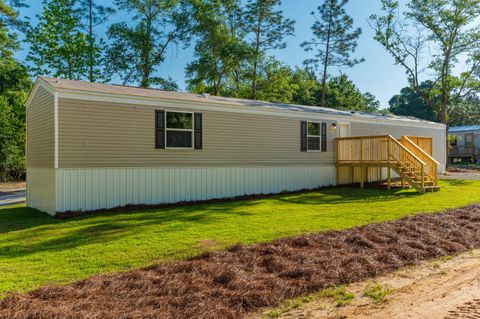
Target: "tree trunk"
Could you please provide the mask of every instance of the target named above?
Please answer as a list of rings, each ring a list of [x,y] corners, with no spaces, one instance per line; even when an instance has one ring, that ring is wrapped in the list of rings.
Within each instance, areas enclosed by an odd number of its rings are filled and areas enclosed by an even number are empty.
[[[73,70],[71,58],[70,56],[67,60],[67,75],[69,80],[73,80]]]
[[[331,20],[332,18],[330,14],[330,16],[328,29],[327,36],[327,40],[325,53],[324,66],[323,74],[322,89],[322,107],[325,107],[326,92],[327,80],[327,73],[329,54],[330,47],[331,27],[332,22]]]
[[[93,0],[90,0],[89,5],[89,78],[90,82],[94,82],[95,81],[94,74],[94,47],[93,26]]]
[[[262,16],[261,10],[259,10],[256,31],[256,37],[255,50],[254,57],[253,70],[252,91],[252,98],[253,100],[257,100],[257,72],[259,56],[260,48],[260,39]]]
[[[445,53],[444,59],[442,67],[441,82],[442,87],[441,90],[441,98],[439,114],[439,119],[442,124],[447,124],[447,109],[449,101],[449,87],[448,83],[449,79],[449,70],[451,54],[451,49],[447,49]]]
[[[150,87],[150,54],[153,50],[152,43],[152,20],[153,18],[151,14],[149,14],[146,19],[146,25],[145,36],[143,44],[142,53],[143,57],[142,58],[142,66],[141,64],[142,74],[141,87],[148,88]],[[148,12],[152,11],[151,4]]]
[[[257,100],[257,62],[255,59],[254,64],[253,76],[252,85],[252,98],[253,100]]]

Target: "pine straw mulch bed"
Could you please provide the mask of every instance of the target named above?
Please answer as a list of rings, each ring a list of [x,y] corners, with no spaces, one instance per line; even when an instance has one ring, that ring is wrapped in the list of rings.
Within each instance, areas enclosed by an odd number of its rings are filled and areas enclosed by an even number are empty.
[[[13,294],[0,302],[0,318],[206,318],[237,318],[264,307],[276,305],[280,300],[310,293],[330,286],[358,281],[386,273],[430,258],[459,253],[468,249],[480,247],[480,204],[437,214],[426,214],[380,224],[372,224],[343,231],[335,231],[281,239],[270,243],[247,246],[237,245],[226,251],[213,252],[185,261],[158,264],[148,268],[120,273],[95,276],[67,286],[48,286],[26,294]]]

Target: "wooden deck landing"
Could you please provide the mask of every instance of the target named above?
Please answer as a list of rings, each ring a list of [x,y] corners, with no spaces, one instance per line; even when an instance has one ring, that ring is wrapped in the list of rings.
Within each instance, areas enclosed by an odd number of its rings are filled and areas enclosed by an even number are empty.
[[[438,162],[431,156],[432,148],[432,139],[423,137],[411,137],[403,136],[399,141],[390,135],[383,136],[361,136],[342,138],[337,138],[337,159],[336,163],[337,171],[337,184],[344,183],[349,179],[351,183],[359,182],[362,188],[365,182],[371,180],[383,180],[384,173],[386,175],[387,183],[389,189],[391,188],[392,170],[402,179],[402,186],[408,184],[420,192],[439,190],[438,181]],[[417,143],[422,144],[424,148],[420,147]]]

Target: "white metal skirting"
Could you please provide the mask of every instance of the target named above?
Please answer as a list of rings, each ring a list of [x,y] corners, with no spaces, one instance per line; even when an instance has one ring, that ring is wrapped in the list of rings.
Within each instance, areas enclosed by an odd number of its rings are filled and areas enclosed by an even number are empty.
[[[75,211],[84,211],[123,206],[129,204],[156,204],[213,199],[255,194],[265,194],[304,189],[308,189],[335,184],[335,166],[310,167],[248,167],[202,168],[96,168],[74,169],[56,169],[56,212]]]
[[[55,168],[27,168],[26,176],[27,188],[27,206],[31,207],[50,214],[55,214]]]

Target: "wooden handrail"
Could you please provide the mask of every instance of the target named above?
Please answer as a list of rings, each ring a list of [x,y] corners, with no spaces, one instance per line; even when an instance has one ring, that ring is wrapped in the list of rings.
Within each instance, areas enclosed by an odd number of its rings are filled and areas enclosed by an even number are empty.
[[[335,138],[338,140],[349,140],[366,139],[370,139],[385,138],[389,138],[390,135],[373,135],[371,136],[359,136],[347,137]]]
[[[418,157],[418,156],[408,149],[396,139],[393,136],[389,135],[389,139],[395,143],[401,148],[418,161],[423,165],[426,165],[426,163]]]
[[[402,139],[405,140],[417,150],[420,152],[430,160],[436,164],[439,165],[440,163],[436,160],[429,154],[424,150],[412,141],[411,140],[410,138],[406,136],[402,136]]]
[[[341,138],[337,138],[337,160],[347,160],[345,159],[339,159],[338,156],[339,154],[338,149],[342,141],[357,140],[361,141],[359,152],[360,157],[356,160],[364,161],[363,154],[363,149],[362,145],[364,140],[377,140],[375,139],[385,140],[385,142],[391,141],[396,144],[400,148],[416,160],[421,164],[425,165],[425,162],[420,159],[417,155],[412,152],[392,136],[390,135],[378,135],[374,136],[361,136]],[[349,160],[351,161],[353,159],[348,159]]]
[[[438,168],[439,162],[437,161],[420,147],[406,136],[402,136],[402,143],[406,143],[422,156],[426,159],[425,160],[429,162],[427,166],[427,170],[426,174],[432,178],[435,186],[438,184]]]
[[[433,141],[432,137],[420,136],[405,136],[418,146],[429,155],[433,157]]]

